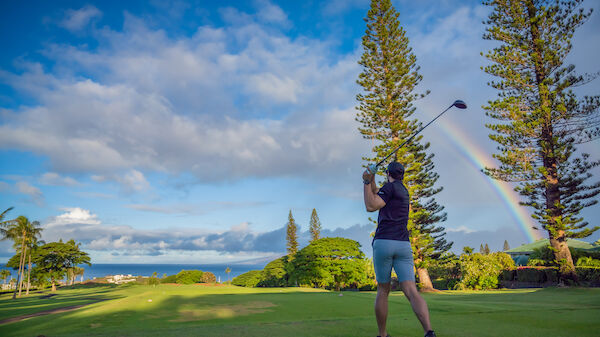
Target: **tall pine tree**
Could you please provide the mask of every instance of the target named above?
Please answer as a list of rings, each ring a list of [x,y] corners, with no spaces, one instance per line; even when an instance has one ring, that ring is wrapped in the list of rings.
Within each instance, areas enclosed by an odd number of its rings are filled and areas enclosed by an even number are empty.
[[[507,241],[508,240],[505,240],[503,246],[503,251],[511,250],[510,249],[510,247]]]
[[[399,23],[399,14],[391,4],[390,0],[372,0],[370,9],[365,19],[367,27],[362,43],[364,52],[359,62],[363,69],[357,82],[363,89],[363,93],[356,95],[359,103],[356,120],[362,124],[359,130],[364,138],[372,140],[377,143],[373,146],[374,157],[362,159],[377,163],[416,131],[422,124],[411,117],[415,110],[412,103],[427,94],[415,93],[415,88],[422,79],[416,61],[416,57],[409,46],[409,40]],[[397,152],[390,160],[401,162],[406,168],[404,182],[411,196],[410,205],[409,228],[417,273],[420,281],[425,289],[433,289],[427,270],[430,262],[451,248],[452,243],[446,242],[444,228],[435,224],[446,220],[446,214],[442,213],[443,207],[432,197],[442,189],[433,187],[439,176],[434,172],[433,154],[427,154],[429,143],[421,144],[422,136],[418,137]]]
[[[577,28],[589,18],[591,11],[581,9],[582,0],[553,1],[545,0],[497,0],[484,2],[493,9],[487,21],[485,39],[498,41],[500,44],[485,55],[492,63],[483,70],[500,79],[488,84],[499,91],[499,97],[484,107],[487,114],[499,123],[485,125],[494,132],[489,137],[500,145],[499,152],[493,156],[501,162],[498,168],[489,168],[485,171],[495,179],[518,183],[516,189],[524,198],[521,204],[533,208],[535,220],[548,232],[551,246],[560,269],[561,279],[576,279],[572,257],[567,245],[566,238],[582,238],[590,235],[600,227],[586,228],[589,224],[579,215],[581,210],[597,203],[594,197],[600,193],[600,181],[586,186],[585,181],[592,176],[589,170],[599,165],[599,161],[589,161],[588,154],[577,154],[576,145],[597,138],[599,134],[600,117],[598,111],[600,96],[578,98],[571,89],[589,82],[594,77],[577,75],[574,65],[564,64],[571,49],[571,40]]]
[[[310,226],[311,242],[313,242],[319,239],[320,235],[321,227],[321,223],[319,219],[315,208],[314,210],[313,208],[310,221]]]
[[[297,226],[293,217],[291,209],[289,213],[286,234],[286,238],[288,255],[292,258],[296,253],[298,251],[298,247]]]

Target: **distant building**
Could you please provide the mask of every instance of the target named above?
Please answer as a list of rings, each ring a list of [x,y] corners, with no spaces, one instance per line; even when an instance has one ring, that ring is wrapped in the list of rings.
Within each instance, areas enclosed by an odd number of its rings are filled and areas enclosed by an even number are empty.
[[[531,243],[527,244],[505,251],[505,253],[509,254],[514,260],[516,265],[521,266],[527,265],[527,261],[529,260],[529,256],[533,253],[534,249],[538,249],[550,245],[549,239],[541,239]],[[600,245],[592,244],[579,240],[571,239],[567,239],[567,243],[569,247],[574,249],[589,250],[600,251]]]
[[[129,274],[127,275],[109,275],[105,277],[108,283],[122,284],[125,283],[134,282],[136,281],[136,277]]]

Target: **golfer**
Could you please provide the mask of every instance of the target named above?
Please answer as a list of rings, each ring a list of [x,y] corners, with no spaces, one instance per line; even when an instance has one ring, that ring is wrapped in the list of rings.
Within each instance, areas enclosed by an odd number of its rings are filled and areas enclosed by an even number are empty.
[[[427,304],[416,289],[413,258],[407,227],[409,212],[409,192],[402,182],[404,175],[404,168],[399,162],[391,162],[386,170],[387,181],[381,189],[377,188],[374,179],[374,175],[367,170],[363,173],[364,191],[364,201],[367,211],[372,212],[379,210],[377,229],[373,240],[373,258],[374,268],[378,285],[375,303],[375,314],[380,336],[388,336],[386,329],[386,324],[388,312],[388,297],[391,287],[391,273],[392,265],[396,273],[401,289],[410,302],[413,310],[422,325],[425,332],[425,337],[436,337],[431,328]]]

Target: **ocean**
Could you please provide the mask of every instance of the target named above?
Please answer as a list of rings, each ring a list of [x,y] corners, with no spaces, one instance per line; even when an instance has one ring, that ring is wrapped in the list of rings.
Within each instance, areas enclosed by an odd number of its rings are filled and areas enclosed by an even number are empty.
[[[213,273],[220,282],[226,281],[251,270],[260,270],[264,268],[265,264],[92,264],[92,266],[83,265],[79,267],[84,268],[84,280],[90,280],[96,277],[103,277],[107,275],[111,275],[122,274],[126,275],[130,274],[136,276],[151,276],[155,271],[161,279],[164,274],[171,275],[176,274],[182,270],[199,270]],[[17,272],[3,265],[1,269],[10,269],[15,279]],[[229,267],[231,271],[228,276],[224,270]],[[82,280],[78,276],[77,281]]]

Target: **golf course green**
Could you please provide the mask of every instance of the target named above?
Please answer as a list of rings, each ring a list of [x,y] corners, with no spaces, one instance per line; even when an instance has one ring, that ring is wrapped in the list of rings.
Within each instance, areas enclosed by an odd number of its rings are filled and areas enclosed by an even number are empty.
[[[375,336],[377,331],[373,313],[374,292],[336,292],[303,288],[246,288],[224,285],[185,285],[163,284],[155,287],[138,285],[130,286],[99,285],[61,288],[53,296],[50,292],[36,293],[12,301],[10,294],[0,295],[0,336],[261,336]],[[580,288],[530,289],[486,291],[448,291],[424,294],[430,308],[433,325],[440,337],[497,336],[597,336],[600,329],[600,289]],[[394,292],[390,298],[389,332],[393,336],[422,336],[422,331],[402,292]],[[58,313],[48,312],[60,308],[71,309]],[[43,315],[24,318],[37,312]]]

